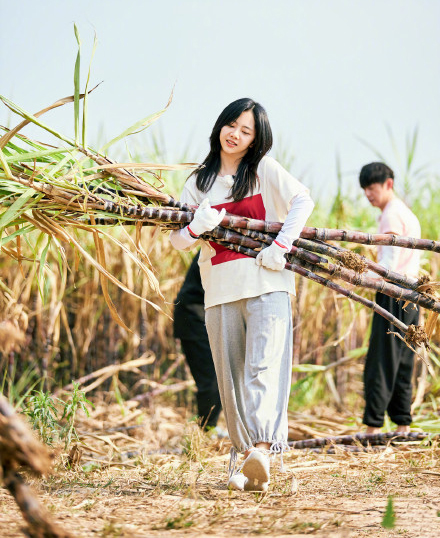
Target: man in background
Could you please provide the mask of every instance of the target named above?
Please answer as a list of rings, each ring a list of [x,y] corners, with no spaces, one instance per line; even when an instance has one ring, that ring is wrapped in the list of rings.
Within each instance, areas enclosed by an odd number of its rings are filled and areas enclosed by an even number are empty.
[[[397,426],[396,432],[409,432],[411,422],[412,376],[414,360],[414,354],[403,341],[387,332],[397,330],[391,323],[374,311],[369,347],[366,359],[364,373],[365,407],[363,422],[367,427],[367,433],[378,433],[383,425],[386,410],[390,418]],[[374,162],[364,166],[361,170],[359,178],[361,185],[371,205],[380,209],[379,226],[378,233],[386,233],[419,238],[421,234],[420,225],[418,219],[405,203],[394,194],[394,173],[385,163]],[[418,250],[387,246],[378,246],[378,263],[393,271],[412,277],[418,277],[420,258],[420,254]],[[402,302],[381,293],[377,292],[376,303],[407,325],[417,324],[419,315],[418,307],[411,304],[404,310]]]
[[[216,427],[221,408],[220,398],[214,365],[205,324],[204,295],[198,263],[199,252],[194,258],[188,271],[181,289],[175,301],[174,318],[174,336],[179,339],[192,375],[197,387],[197,403],[199,419],[201,427],[207,430],[217,428],[215,432],[220,437],[224,436],[223,431]]]

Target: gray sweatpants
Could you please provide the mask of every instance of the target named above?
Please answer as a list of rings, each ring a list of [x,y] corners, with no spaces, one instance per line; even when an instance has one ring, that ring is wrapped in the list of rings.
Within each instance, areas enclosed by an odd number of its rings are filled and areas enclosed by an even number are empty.
[[[258,442],[267,442],[282,449],[287,442],[288,425],[287,420],[287,409],[291,383],[292,353],[292,319],[290,298],[288,292],[272,292],[255,297],[214,306],[207,309],[205,319],[217,376],[220,394],[230,438],[234,448],[239,452],[243,452]]]

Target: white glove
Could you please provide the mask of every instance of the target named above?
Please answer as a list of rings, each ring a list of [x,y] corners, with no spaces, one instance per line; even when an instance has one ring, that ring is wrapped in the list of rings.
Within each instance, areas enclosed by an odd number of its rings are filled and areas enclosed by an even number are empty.
[[[220,224],[223,219],[226,212],[224,207],[219,213],[215,208],[211,208],[208,198],[205,198],[194,213],[194,218],[188,227],[191,234],[197,236],[201,235],[205,232],[210,231]]]
[[[271,245],[267,247],[260,251],[256,259],[256,264],[267,268],[275,271],[279,271],[283,270],[287,261],[284,255],[289,251],[286,247],[278,245],[274,240]]]

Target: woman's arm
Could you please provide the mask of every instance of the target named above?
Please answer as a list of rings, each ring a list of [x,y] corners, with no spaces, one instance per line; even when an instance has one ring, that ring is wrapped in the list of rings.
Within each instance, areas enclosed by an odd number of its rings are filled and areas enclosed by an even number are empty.
[[[301,232],[313,210],[314,206],[314,203],[306,190],[296,195],[292,201],[291,206],[284,223],[275,240],[290,251],[293,241],[299,238]]]
[[[270,246],[262,250],[258,255],[256,259],[257,265],[261,265],[269,269],[280,271],[284,269],[286,261],[284,255],[290,251],[292,246],[293,241],[299,238],[301,232],[314,207],[314,203],[305,189],[295,196],[292,201],[291,206],[284,223],[280,231],[275,239]]]

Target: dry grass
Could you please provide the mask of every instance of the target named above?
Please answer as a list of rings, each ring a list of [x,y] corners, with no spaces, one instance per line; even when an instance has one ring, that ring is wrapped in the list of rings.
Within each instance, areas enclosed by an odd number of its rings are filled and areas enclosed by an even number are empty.
[[[284,456],[286,474],[280,474],[277,458],[272,465],[273,480],[267,495],[227,491],[226,485],[229,442],[216,440],[201,432],[195,423],[188,421],[187,410],[160,405],[148,410],[134,405],[108,405],[104,399],[96,407],[90,418],[83,417],[79,426],[81,456],[72,462],[73,467],[69,468],[67,452],[58,452],[55,475],[43,480],[32,479],[34,487],[55,518],[76,536],[161,536],[165,534],[184,535],[246,536],[259,534],[301,536],[307,534],[336,537],[393,536],[424,537],[434,533],[440,524],[440,447],[435,444],[426,447],[416,443],[394,448],[390,446],[379,452],[349,453],[338,449],[335,455],[294,450]],[[1,536],[20,536],[21,517],[9,495],[3,490],[0,494],[0,520]],[[342,430],[345,417],[333,415],[333,421],[328,411],[320,414],[316,411],[313,427],[320,434]],[[381,524],[389,494],[393,496],[396,522],[394,530],[383,530]],[[291,426],[301,423],[301,415],[291,416]]]

